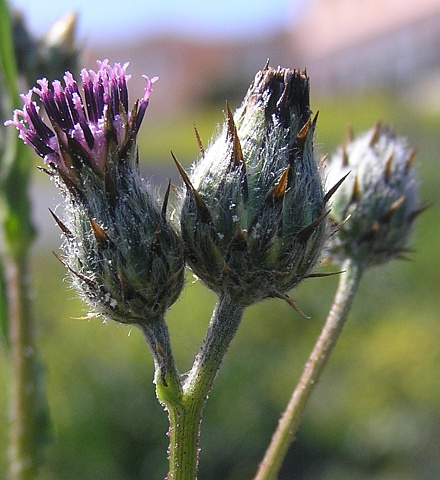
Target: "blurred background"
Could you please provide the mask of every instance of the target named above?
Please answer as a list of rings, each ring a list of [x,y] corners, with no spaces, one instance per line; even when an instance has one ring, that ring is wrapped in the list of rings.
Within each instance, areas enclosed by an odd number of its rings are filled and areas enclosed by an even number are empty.
[[[142,169],[159,190],[167,178],[180,183],[170,157],[170,149],[186,168],[197,158],[198,150],[192,127],[196,124],[205,145],[223,118],[225,100],[237,108],[256,72],[270,59],[271,65],[306,68],[311,80],[312,110],[320,112],[315,146],[320,155],[333,152],[351,125],[356,133],[369,128],[379,120],[391,124],[418,149],[416,164],[421,176],[421,199],[434,204],[417,222],[410,262],[399,261],[367,272],[340,341],[306,411],[306,415],[279,478],[287,479],[431,480],[440,478],[440,251],[439,193],[440,177],[440,3],[436,0],[405,2],[398,0],[285,0],[173,1],[151,2],[138,0],[119,3],[97,0],[91,1],[13,0],[11,6],[22,11],[24,23],[36,35],[43,36],[54,21],[72,10],[78,13],[75,45],[80,51],[79,67],[95,68],[97,58],[129,64],[131,101],[142,95],[144,81],[140,75],[159,76],[139,138]],[[158,479],[166,476],[167,417],[155,399],[152,360],[139,332],[114,324],[76,320],[87,312],[65,280],[64,267],[51,255],[61,242],[48,210],[62,201],[51,181],[35,169],[33,181],[34,216],[40,233],[34,248],[33,278],[39,352],[42,359],[50,410],[51,431],[39,480],[67,480],[90,479],[123,480]],[[267,301],[248,309],[209,399],[202,424],[200,478],[215,480],[242,480],[252,478],[331,305],[338,278],[309,279],[291,295],[311,319],[301,318],[280,300]],[[209,320],[216,298],[189,275],[185,292],[167,316],[178,365],[182,372],[189,370]],[[7,408],[6,367],[0,350],[0,416],[6,424]],[[6,470],[6,428],[0,428],[0,479]]]

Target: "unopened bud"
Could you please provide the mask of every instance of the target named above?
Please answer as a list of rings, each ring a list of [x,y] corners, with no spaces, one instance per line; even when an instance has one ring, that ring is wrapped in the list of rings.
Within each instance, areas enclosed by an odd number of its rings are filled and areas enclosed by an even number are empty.
[[[381,264],[391,259],[404,257],[408,250],[408,241],[413,228],[414,221],[424,209],[418,199],[418,184],[413,167],[415,149],[409,147],[405,139],[396,136],[390,127],[378,124],[369,131],[349,140],[329,161],[328,178],[330,183],[344,175],[351,172],[333,197],[332,216],[338,226],[330,247],[330,256],[340,264],[348,257],[366,266]]]
[[[76,46],[76,31],[78,16],[76,12],[70,12],[57,20],[39,41],[38,48],[38,65],[39,73],[51,77],[57,78],[66,70],[77,68],[78,50]]]
[[[309,80],[305,73],[284,68],[273,69],[268,67],[258,72],[241,106],[233,115],[227,106],[227,117],[222,131],[207,150],[201,149],[202,157],[188,177],[179,165],[186,189],[181,210],[181,231],[187,250],[189,264],[196,275],[210,288],[218,294],[226,293],[245,306],[268,297],[280,297],[286,299],[288,291],[311,273],[326,238],[326,196],[323,190],[319,169],[313,150],[313,141],[316,119],[312,119],[309,104]]]

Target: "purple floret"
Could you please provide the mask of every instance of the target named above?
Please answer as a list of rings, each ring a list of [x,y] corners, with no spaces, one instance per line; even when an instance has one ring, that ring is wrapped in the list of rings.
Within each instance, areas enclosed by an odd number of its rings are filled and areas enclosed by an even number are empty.
[[[93,163],[101,169],[105,164],[106,144],[104,129],[104,118],[110,118],[120,147],[125,138],[132,114],[129,110],[127,82],[131,77],[125,73],[129,63],[123,65],[115,64],[112,68],[105,59],[98,63],[98,71],[82,69],[81,74],[83,89],[83,98],[77,84],[70,72],[66,72],[64,78],[64,88],[60,81],[55,80],[50,87],[47,79],[37,80],[38,85],[22,97],[24,104],[23,110],[15,110],[12,120],[5,122],[5,125],[13,125],[20,131],[19,136],[43,158],[44,162],[57,168],[64,167],[59,145],[67,145],[70,138],[79,143]],[[139,129],[147,107],[153,84],[158,78],[150,79],[144,76],[146,83],[144,97],[140,100],[138,109],[131,125],[132,134],[136,135]],[[52,129],[44,122],[39,112],[39,108],[32,98],[33,93],[37,94],[51,123]]]

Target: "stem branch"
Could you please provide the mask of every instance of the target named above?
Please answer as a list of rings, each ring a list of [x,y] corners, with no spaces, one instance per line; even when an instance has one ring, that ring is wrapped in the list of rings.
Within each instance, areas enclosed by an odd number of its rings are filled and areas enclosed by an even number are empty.
[[[290,445],[298,429],[301,418],[309,398],[325,366],[341,332],[352,304],[354,296],[357,291],[363,271],[362,266],[351,260],[347,260],[344,264],[343,269],[345,273],[341,274],[338,289],[332,306],[322,331],[306,364],[286,409],[280,418],[279,423],[254,480],[275,480]]]
[[[202,413],[207,398],[222,362],[232,340],[237,332],[242,316],[244,308],[239,306],[227,295],[222,295],[215,308],[206,336],[189,374],[183,386],[183,394],[179,402],[167,405],[170,418],[170,432],[169,469],[168,480],[193,480],[197,478],[200,428]]]

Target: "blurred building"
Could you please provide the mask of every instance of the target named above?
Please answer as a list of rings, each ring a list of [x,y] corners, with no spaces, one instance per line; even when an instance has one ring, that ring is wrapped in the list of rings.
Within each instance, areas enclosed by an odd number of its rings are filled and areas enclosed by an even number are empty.
[[[291,30],[292,49],[296,52],[302,64],[306,64],[313,81],[314,87],[329,93],[337,91],[355,90],[382,87],[402,88],[415,83],[428,76],[440,71],[440,0],[430,0],[404,1],[399,0],[314,0],[304,15]]]
[[[238,101],[242,98],[251,80],[257,71],[263,68],[269,57],[272,65],[291,64],[290,37],[288,30],[252,39],[239,41],[226,38],[222,41],[203,41],[173,36],[140,39],[134,44],[121,44],[102,51],[87,49],[85,63],[90,68],[95,68],[97,59],[108,58],[112,62],[121,62],[130,61],[129,72],[132,76],[130,83],[130,90],[135,95],[141,95],[144,84],[142,74],[161,77],[154,92],[154,101],[151,106],[160,104],[164,114],[176,112],[189,107],[208,102],[222,103],[226,100],[231,102]]]
[[[227,99],[232,102],[241,98],[254,74],[270,58],[272,67],[280,64],[307,69],[311,77],[314,92],[325,93],[360,91],[371,88],[405,88],[427,78],[434,78],[436,73],[440,74],[440,0],[418,0],[414,2],[398,0],[313,0],[300,16],[287,23],[285,31],[273,32],[258,32],[255,37],[246,41],[226,38],[222,41],[203,41],[173,36],[140,38],[135,43],[109,47],[104,51],[88,50],[86,64],[93,69],[96,59],[109,58],[111,62],[130,60],[131,90],[136,97],[142,94],[143,84],[141,75],[160,76],[160,82],[155,90],[153,103],[160,106],[162,114],[173,113],[205,101],[222,102]]]

